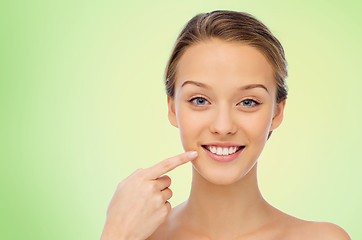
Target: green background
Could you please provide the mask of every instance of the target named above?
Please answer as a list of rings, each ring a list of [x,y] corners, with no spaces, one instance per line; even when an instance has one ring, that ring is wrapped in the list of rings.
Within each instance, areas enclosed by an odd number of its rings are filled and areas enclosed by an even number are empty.
[[[258,174],[261,190],[266,200],[279,209],[302,219],[332,222],[344,228],[353,239],[362,239],[360,227],[362,223],[361,155],[362,91],[361,67],[362,59],[362,4],[357,1],[298,1],[196,1],[14,1],[0,2],[1,45],[0,96],[1,121],[0,178],[0,239],[99,239],[103,227],[107,207],[119,182],[138,168],[144,168],[183,151],[177,130],[168,123],[166,99],[163,83],[164,68],[177,35],[187,21],[196,14],[217,9],[226,9],[249,12],[265,23],[283,44],[287,56],[289,75],[287,81],[289,92],[283,124],[274,132],[260,158]],[[170,202],[174,207],[188,197],[191,180],[191,164],[186,164],[171,172],[173,196]]]

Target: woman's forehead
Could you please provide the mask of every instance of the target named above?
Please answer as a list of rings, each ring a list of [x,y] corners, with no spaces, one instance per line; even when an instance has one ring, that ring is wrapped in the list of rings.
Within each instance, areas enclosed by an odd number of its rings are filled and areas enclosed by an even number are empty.
[[[254,47],[239,43],[231,42],[227,42],[215,39],[199,43],[188,48],[181,57],[177,67],[176,78],[176,88],[180,87],[182,83],[188,80],[192,80],[206,82],[210,85],[217,85],[223,83],[231,84],[237,86],[249,84],[261,84],[269,86],[271,89],[275,84],[273,68],[264,55],[259,50]]]

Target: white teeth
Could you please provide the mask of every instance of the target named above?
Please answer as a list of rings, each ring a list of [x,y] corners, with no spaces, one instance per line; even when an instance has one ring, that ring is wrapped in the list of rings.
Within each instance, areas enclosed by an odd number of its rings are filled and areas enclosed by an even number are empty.
[[[235,153],[237,149],[237,147],[233,147],[225,148],[213,146],[207,146],[207,149],[213,153],[219,155],[229,155]]]
[[[229,153],[229,152],[228,148],[223,148],[223,155],[228,155]]]
[[[215,154],[219,155],[223,155],[223,151],[221,147],[217,147],[217,153]]]
[[[236,147],[229,147],[229,154],[231,154],[235,152],[236,152]]]

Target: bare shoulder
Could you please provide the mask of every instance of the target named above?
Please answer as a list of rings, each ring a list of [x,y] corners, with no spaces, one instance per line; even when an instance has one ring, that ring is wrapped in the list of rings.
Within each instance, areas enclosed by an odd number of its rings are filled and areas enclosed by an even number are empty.
[[[170,213],[165,222],[160,225],[156,230],[147,240],[170,240],[168,239],[177,240],[208,240],[209,238],[205,236],[201,233],[189,228],[186,223],[188,222],[183,218],[181,213],[185,203],[182,203],[172,209]]]
[[[320,222],[306,221],[302,220],[292,228],[290,230],[288,235],[290,235],[290,239],[297,240],[301,239],[318,240],[351,240],[350,236],[347,233],[344,229],[337,225],[332,223],[326,222]]]
[[[275,221],[276,223],[275,227],[280,230],[278,239],[299,240],[306,240],[304,239],[313,240],[351,240],[350,236],[347,233],[344,229],[337,225],[332,223],[327,222],[309,221],[298,218],[285,213],[278,210],[276,210],[278,216],[279,216],[278,221]]]
[[[180,222],[178,218],[180,208],[182,207],[182,204],[179,205],[171,209],[171,211],[167,218],[155,231],[147,240],[166,240],[171,239],[176,240],[189,239],[193,239],[184,235],[188,232],[183,230],[180,226]]]
[[[311,222],[310,225],[311,230],[314,232],[316,236],[315,239],[319,239],[321,240],[325,239],[332,240],[348,240],[352,239],[350,237],[344,229],[337,225],[332,223],[326,222]]]

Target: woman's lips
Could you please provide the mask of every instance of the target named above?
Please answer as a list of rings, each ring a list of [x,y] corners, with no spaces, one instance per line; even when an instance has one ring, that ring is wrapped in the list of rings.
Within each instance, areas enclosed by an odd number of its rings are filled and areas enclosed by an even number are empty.
[[[245,147],[246,146],[242,146],[234,153],[226,155],[218,155],[208,150],[206,146],[202,146],[204,150],[210,158],[211,158],[216,161],[221,162],[229,162],[237,158],[241,152],[242,152]]]

